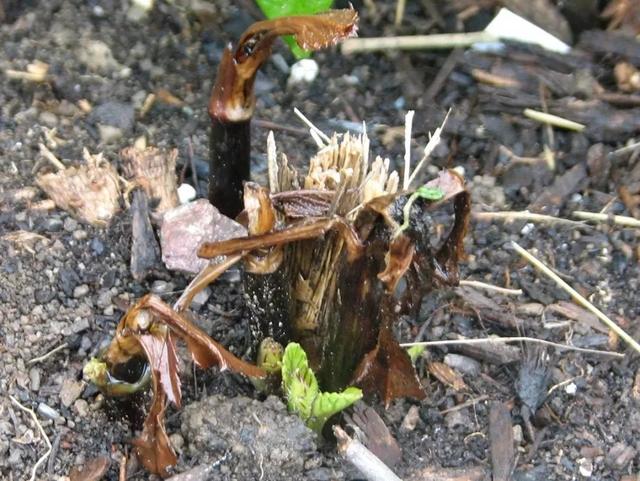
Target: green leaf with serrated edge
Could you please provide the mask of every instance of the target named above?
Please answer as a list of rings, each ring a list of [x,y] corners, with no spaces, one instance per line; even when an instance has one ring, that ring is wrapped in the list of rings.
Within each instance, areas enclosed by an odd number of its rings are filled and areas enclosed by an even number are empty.
[[[333,415],[351,405],[362,397],[362,393],[360,389],[353,387],[349,387],[340,393],[320,393],[315,375],[309,367],[306,354],[300,345],[296,343],[289,343],[285,349],[282,364],[282,383],[289,410],[298,414],[310,428],[319,433],[327,420]]]
[[[331,7],[333,0],[256,0],[257,4],[268,19],[294,15],[310,15],[323,12],[327,10]],[[283,39],[289,46],[292,52],[297,59],[306,58],[310,57],[310,53],[300,47],[292,36],[287,36]]]
[[[436,201],[442,199],[445,195],[443,190],[438,187],[432,187],[422,186],[416,190],[416,194],[421,198],[428,200]]]
[[[326,422],[330,417],[348,407],[357,401],[362,398],[362,391],[355,387],[349,387],[340,393],[331,392],[319,394],[313,403],[312,414],[311,418],[307,422],[308,427],[319,433]]]
[[[309,367],[306,354],[300,345],[296,343],[289,343],[285,349],[282,362],[282,378],[283,390],[286,397],[289,410],[298,414],[305,422],[311,415],[313,403],[319,392],[317,381],[315,375]]]
[[[412,346],[407,349],[407,353],[414,364],[426,349],[425,346],[417,345],[413,346]]]

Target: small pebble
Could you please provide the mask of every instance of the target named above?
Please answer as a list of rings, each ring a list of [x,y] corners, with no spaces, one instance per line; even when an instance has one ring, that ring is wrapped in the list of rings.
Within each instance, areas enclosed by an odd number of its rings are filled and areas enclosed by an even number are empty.
[[[74,402],[73,406],[73,410],[81,417],[86,417],[88,413],[88,402],[82,399],[78,399]]]
[[[577,460],[577,462],[580,474],[584,477],[590,477],[593,473],[593,464],[592,460],[585,458],[581,458]]]
[[[403,431],[409,432],[414,430],[420,418],[419,411],[419,407],[413,404],[409,409],[402,422],[400,429]]]
[[[474,376],[480,374],[480,364],[476,361],[466,356],[455,354],[447,354],[444,358],[444,363],[448,365],[448,366],[461,372],[461,373]]]
[[[196,198],[196,191],[194,187],[189,184],[183,183],[177,188],[178,197],[180,204],[185,204]]]
[[[108,125],[99,124],[98,127],[100,138],[101,144],[108,144],[115,143],[120,140],[123,136],[123,131],[119,128]]]
[[[200,309],[204,305],[205,305],[211,295],[211,291],[209,287],[206,288],[199,292],[195,295],[192,301],[192,309],[196,311]]]
[[[86,239],[88,235],[86,231],[81,229],[73,231],[73,236],[75,240],[81,241]]]
[[[32,367],[29,372],[30,382],[30,386],[32,391],[37,392],[39,391],[41,383],[41,373],[39,368],[37,367]]]
[[[57,411],[46,404],[41,402],[37,408],[37,413],[41,416],[47,419],[54,420],[60,419],[62,417]]]
[[[53,217],[46,219],[43,224],[43,228],[47,231],[52,232],[57,232],[61,231],[63,227],[63,223],[61,219],[56,217]]]
[[[524,440],[522,426],[518,425],[520,424],[515,424],[512,429],[513,429],[513,438],[516,445],[518,445],[522,444],[523,440]]]
[[[105,248],[104,244],[101,240],[97,238],[93,238],[90,243],[90,246],[96,256],[99,256],[103,254],[105,250]]]
[[[68,232],[72,232],[78,229],[78,223],[75,219],[71,217],[66,217],[64,223],[64,229]]]
[[[62,404],[67,408],[71,406],[80,396],[84,388],[84,383],[80,381],[76,381],[68,378],[63,381],[59,396]]]
[[[165,281],[161,280],[156,280],[152,285],[151,290],[154,294],[161,295],[165,294],[174,290],[176,286],[170,282]]]
[[[89,293],[89,286],[85,284],[83,284],[74,288],[73,295],[74,298],[79,298],[83,297]]]
[[[317,76],[319,71],[319,67],[316,61],[312,59],[302,59],[291,66],[290,73],[288,80],[288,85],[293,86],[291,85],[306,84],[311,83]]]
[[[184,438],[178,433],[172,433],[169,437],[171,444],[178,453],[180,453],[184,444]]]
[[[44,111],[40,113],[39,118],[40,123],[52,128],[57,126],[58,124],[58,118],[54,113],[46,111]]]

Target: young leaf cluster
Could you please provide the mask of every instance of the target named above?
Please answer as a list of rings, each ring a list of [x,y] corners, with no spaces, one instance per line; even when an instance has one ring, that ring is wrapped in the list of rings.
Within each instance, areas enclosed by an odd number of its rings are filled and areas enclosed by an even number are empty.
[[[319,433],[327,420],[333,415],[351,405],[362,397],[362,391],[355,387],[349,387],[340,393],[330,392],[321,392],[315,375],[309,366],[306,354],[300,345],[296,343],[289,343],[285,349],[282,364],[282,384],[284,393],[287,400],[289,410],[298,414],[310,428]]]

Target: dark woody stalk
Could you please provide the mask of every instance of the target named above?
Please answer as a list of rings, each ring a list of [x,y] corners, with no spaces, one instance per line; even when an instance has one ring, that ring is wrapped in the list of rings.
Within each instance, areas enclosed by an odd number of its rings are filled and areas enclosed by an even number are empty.
[[[210,139],[210,158],[209,201],[225,215],[234,218],[243,210],[243,182],[250,179],[250,123],[255,107],[254,82],[257,71],[270,54],[273,43],[280,35],[292,35],[303,49],[314,50],[324,48],[345,37],[353,35],[356,30],[357,13],[353,9],[331,11],[321,15],[289,17],[258,22],[245,31],[234,51],[230,45],[225,49],[212,92],[208,109],[212,124]]]

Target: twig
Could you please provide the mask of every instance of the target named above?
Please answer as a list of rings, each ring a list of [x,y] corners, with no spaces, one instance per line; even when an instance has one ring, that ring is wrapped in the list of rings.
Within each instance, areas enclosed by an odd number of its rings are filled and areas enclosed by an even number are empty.
[[[583,131],[586,127],[585,125],[551,114],[527,108],[522,112],[525,116],[531,119],[545,124],[578,132]]]
[[[326,144],[330,144],[330,138],[310,121],[300,110],[294,107],[294,113],[308,126],[311,131],[316,133]]]
[[[342,53],[346,55],[358,52],[364,52],[380,50],[390,50],[394,49],[407,50],[430,49],[449,49],[459,47],[468,47],[476,43],[497,41],[497,38],[493,35],[483,31],[479,32],[457,33],[443,34],[387,37],[359,38],[349,38],[344,40],[341,46]]]
[[[481,395],[481,396],[469,400],[460,404],[444,410],[440,411],[439,410],[439,414],[443,415],[460,410],[486,400],[489,399],[489,395]]]
[[[406,4],[406,0],[397,0],[396,6],[395,19],[394,24],[396,28],[400,26],[402,23],[404,15]]]
[[[611,223],[627,227],[640,228],[640,220],[629,216],[614,215],[610,215],[603,213],[597,213],[582,211],[574,211],[573,215],[579,219],[600,222],[611,222]]]
[[[640,148],[640,141],[639,141],[618,149],[612,152],[607,156],[611,157],[616,156],[620,156],[627,153],[635,151],[635,150]]]
[[[549,268],[526,250],[514,241],[512,241],[512,245],[517,252],[537,268],[553,280],[562,288],[579,304],[595,315],[606,325],[638,352],[640,353],[640,344],[636,341],[620,327],[579,293],[570,286]]]
[[[39,431],[41,435],[45,441],[47,448],[46,452],[39,458],[32,468],[31,476],[29,481],[34,481],[36,478],[36,474],[38,469],[40,465],[44,463],[50,454],[52,450],[52,446],[50,441],[37,417],[33,410],[24,406],[11,395],[9,395],[10,400],[20,409],[30,415],[37,426]]]
[[[489,290],[509,295],[520,295],[524,292],[520,289],[513,289],[505,288],[485,283],[480,281],[468,280],[460,280],[459,283],[460,286],[465,286],[472,287]]]
[[[526,211],[500,211],[498,212],[472,212],[471,217],[476,220],[482,220],[486,221],[497,220],[505,220],[507,221],[522,220],[537,222],[555,223],[568,225],[576,227],[589,227],[583,222],[546,215],[533,213]]]
[[[43,143],[38,143],[41,155],[55,166],[58,170],[63,171],[67,168]]]
[[[455,48],[450,53],[443,63],[437,74],[424,92],[423,97],[426,101],[434,99],[435,97],[440,91],[453,70],[454,70],[461,58],[464,52],[463,48]]]
[[[409,187],[411,156],[411,140],[413,119],[416,111],[410,110],[406,113],[405,120],[405,137],[404,139],[405,143],[405,147],[403,179],[403,190],[407,190]]]
[[[68,344],[65,342],[43,355],[32,359],[27,362],[28,365],[32,365],[36,363],[41,362],[45,360],[60,351],[68,347]]]
[[[337,446],[339,453],[355,466],[365,477],[368,481],[401,481],[401,479],[392,471],[376,456],[357,440],[350,438],[340,426],[334,425],[333,430],[338,442]]]
[[[620,353],[584,348],[562,344],[535,338],[518,336],[519,337],[497,337],[473,339],[461,339],[434,341],[412,342],[399,344],[403,347],[422,346],[426,347],[456,345],[464,345],[501,343],[526,342],[541,344],[553,347],[560,349],[619,358],[625,357],[625,355]]]
[[[449,109],[440,127],[436,129],[425,147],[423,152],[423,156],[416,166],[414,170],[409,179],[409,187],[413,181],[423,167],[425,163],[435,148],[439,145],[441,138],[441,134],[451,112],[451,109]]]
[[[509,77],[494,74],[484,70],[476,68],[471,70],[471,74],[474,79],[479,82],[500,88],[517,88],[521,87],[521,83],[516,79]]]

